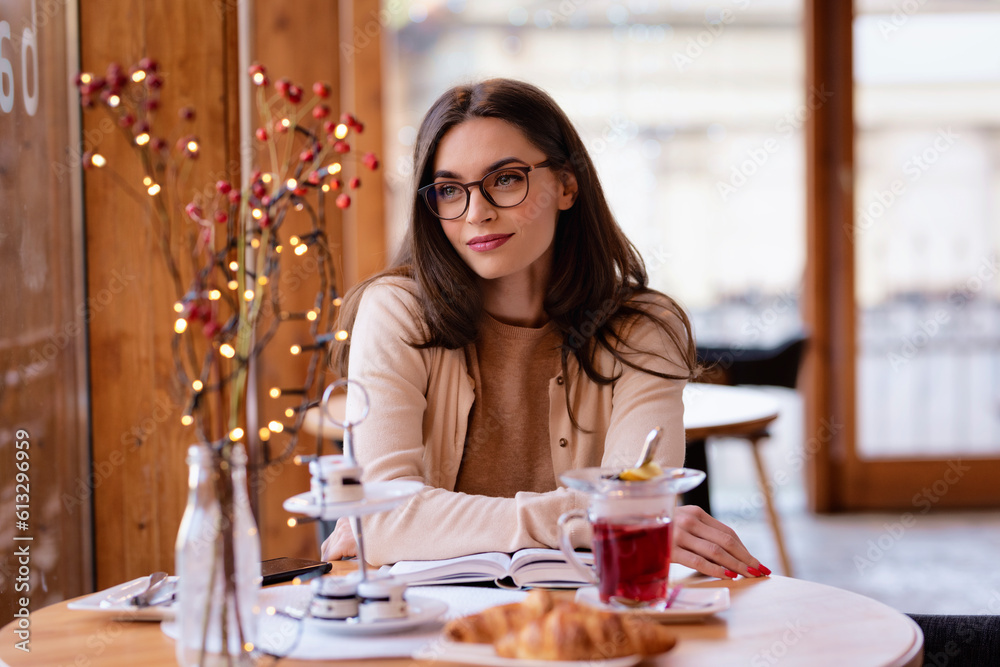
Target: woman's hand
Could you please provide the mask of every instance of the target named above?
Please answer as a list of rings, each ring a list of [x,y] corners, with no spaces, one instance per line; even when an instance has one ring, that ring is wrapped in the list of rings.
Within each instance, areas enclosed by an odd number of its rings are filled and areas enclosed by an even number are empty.
[[[349,520],[339,520],[334,530],[323,543],[321,549],[321,559],[327,561],[333,561],[357,556],[357,545],[350,524]]]
[[[673,520],[675,539],[672,560],[709,576],[721,578],[734,578],[739,574],[749,577],[769,576],[770,571],[751,555],[733,530],[696,506],[675,507]]]

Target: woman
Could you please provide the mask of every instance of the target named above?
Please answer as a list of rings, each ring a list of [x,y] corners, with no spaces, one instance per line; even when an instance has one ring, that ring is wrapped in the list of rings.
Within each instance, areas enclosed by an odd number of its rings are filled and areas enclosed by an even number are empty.
[[[425,489],[401,508],[365,519],[366,557],[376,565],[404,559],[437,559],[478,552],[557,546],[556,520],[562,512],[587,505],[584,495],[558,487],[558,475],[567,470],[595,465],[625,466],[635,460],[646,434],[657,425],[665,429],[656,457],[663,466],[681,466],[684,455],[682,390],[696,363],[688,318],[672,299],[649,289],[642,261],[613,218],[583,143],[562,110],[542,91],[524,82],[496,79],[449,90],[434,103],[421,124],[415,153],[416,190],[405,244],[391,268],[355,288],[347,297],[341,317],[351,341],[336,352],[340,372],[364,384],[371,398],[371,417],[355,429],[356,454],[368,480],[411,479],[423,481]],[[676,511],[674,560],[714,577],[759,576],[770,572],[746,550],[734,532],[696,507],[681,507]],[[356,545],[344,521],[322,545],[325,560],[355,555]],[[348,414],[355,414],[356,393],[348,392]]]

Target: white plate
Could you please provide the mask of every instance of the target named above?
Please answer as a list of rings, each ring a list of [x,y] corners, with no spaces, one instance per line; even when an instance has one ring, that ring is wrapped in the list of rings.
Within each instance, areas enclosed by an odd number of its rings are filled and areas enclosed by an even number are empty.
[[[421,490],[424,486],[421,482],[413,480],[393,480],[380,482],[369,482],[364,484],[365,497],[360,500],[348,502],[318,504],[311,492],[302,493],[284,500],[283,508],[290,512],[312,516],[331,521],[348,516],[360,516],[390,510]]]
[[[94,611],[112,615],[115,620],[154,621],[160,621],[173,619],[175,615],[174,603],[145,607],[137,607],[121,600],[132,594],[138,593],[145,589],[149,581],[149,576],[144,576],[121,584],[69,603],[66,608],[74,610]],[[167,582],[176,584],[177,577],[169,577]],[[102,607],[101,602],[113,602],[108,606]]]
[[[434,643],[415,653],[413,657],[419,659],[462,664],[491,666],[496,667],[627,667],[637,664],[644,658],[640,655],[635,655],[602,660],[564,661],[516,659],[497,656],[492,645],[442,641]]]
[[[674,600],[670,608],[662,609],[630,609],[622,606],[604,604],[600,599],[597,587],[589,586],[577,590],[576,597],[577,602],[610,611],[638,614],[665,623],[685,623],[702,621],[719,612],[729,608],[730,604],[729,588],[683,588]]]
[[[416,596],[406,596],[408,617],[399,619],[388,619],[363,623],[356,619],[340,620],[322,619],[311,617],[306,620],[306,633],[313,629],[334,634],[354,636],[402,633],[436,621],[448,611],[448,604],[439,600]]]

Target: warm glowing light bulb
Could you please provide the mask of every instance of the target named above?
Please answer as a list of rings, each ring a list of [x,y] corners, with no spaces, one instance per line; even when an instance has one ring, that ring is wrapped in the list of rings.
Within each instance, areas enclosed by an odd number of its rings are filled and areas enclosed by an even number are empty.
[[[234,279],[235,280],[230,280],[227,284],[228,289],[233,290],[239,289],[238,288],[238,282]]]
[[[160,192],[161,188],[159,185],[154,183],[155,184],[150,185],[147,191],[150,196],[155,196]]]
[[[267,184],[271,183],[272,179],[271,174],[267,173],[266,173],[262,175],[261,180],[263,183]]]
[[[300,256],[305,254],[308,250],[308,246],[305,244],[300,244],[294,251],[296,255]]]
[[[252,78],[255,85],[262,85],[265,79],[264,73],[259,72],[255,72]]]
[[[146,72],[143,70],[138,70],[132,74],[132,80],[137,83],[143,81],[146,77]]]
[[[335,175],[339,173],[342,169],[341,163],[331,163],[327,168],[328,173],[331,175]]]
[[[93,80],[92,74],[88,73],[81,73],[80,78],[81,83],[88,84]]]
[[[194,421],[193,415],[186,415],[181,416],[181,424],[185,426],[190,426]]]
[[[297,521],[295,518],[291,517],[286,522],[288,527],[293,528],[297,525]]]
[[[257,249],[260,247],[260,243],[259,239],[255,238],[252,238],[250,244],[253,249]]]
[[[283,118],[280,122],[281,126],[287,129],[291,126],[291,121],[287,118]]]
[[[277,611],[275,607],[274,606],[270,606],[265,609],[266,614],[271,616],[275,615]]]
[[[150,139],[150,135],[148,133],[144,132],[136,136],[135,143],[140,146],[143,146],[149,143]]]
[[[251,213],[253,218],[256,220],[259,220],[263,218],[263,211],[259,208],[254,208]]]
[[[278,398],[281,396],[281,392],[280,388],[276,387],[272,387],[269,391],[269,396],[272,398]]]
[[[102,155],[98,153],[94,153],[91,158],[92,165],[99,168],[106,166],[107,162],[106,158]]]
[[[224,357],[229,358],[233,358],[236,353],[235,349],[228,343],[225,343],[220,346],[219,351]]]
[[[339,297],[335,297],[332,302],[335,307],[339,307],[342,303],[342,299]]]
[[[283,423],[273,420],[268,423],[268,428],[273,432],[277,433],[281,433],[284,429]]]
[[[317,311],[311,310],[306,313],[306,319],[309,321],[315,321],[318,317]]]
[[[147,187],[151,185],[153,182],[152,178],[146,175],[143,179],[143,185]]]
[[[184,305],[180,302],[175,302],[174,307],[173,305],[174,310],[176,313],[180,313],[184,311]]]
[[[252,301],[255,295],[253,290],[247,289],[244,293],[244,299],[247,301]]]
[[[203,388],[203,383],[199,380],[195,379],[192,383],[192,389],[197,392],[200,392]]]
[[[108,97],[107,103],[110,108],[117,108],[120,104],[121,98],[117,95],[113,94]]]
[[[259,285],[264,286],[266,286],[269,282],[269,278],[265,275],[263,275],[259,277],[257,281]]]
[[[298,355],[300,354],[302,350],[301,346],[297,345],[292,345],[290,348],[290,354],[294,355]]]
[[[293,178],[289,178],[286,182],[286,186],[288,190],[294,190],[298,185],[297,181]]]
[[[209,300],[213,300],[213,301],[221,299],[221,291],[217,289],[209,290],[208,296]]]
[[[199,145],[197,141],[191,139],[186,146],[188,151],[192,153],[197,153],[199,149]]]
[[[335,333],[335,339],[338,341],[346,341],[349,336],[348,332],[342,329]]]
[[[279,244],[275,248],[275,252],[279,254],[283,251],[283,246]]]
[[[261,427],[258,434],[260,440],[265,442],[269,440],[270,436],[270,430],[265,427]]]
[[[229,263],[229,269],[234,272],[238,271],[239,267],[239,263],[235,260],[234,260]]]
[[[243,428],[237,427],[230,431],[229,436],[230,440],[234,441],[234,442],[239,440],[243,437],[244,433]]]
[[[301,239],[297,236],[294,235],[289,238],[289,243],[291,246],[295,246],[299,244]]]
[[[175,322],[174,327],[174,331],[178,334],[182,334],[187,329],[188,321],[184,318],[178,318]]]
[[[294,408],[287,408],[285,411],[285,416],[289,418],[293,418],[295,416],[295,412]]]
[[[328,183],[324,183],[321,187],[321,190],[325,193],[331,192],[330,191],[330,187]]]
[[[337,125],[335,129],[334,134],[337,139],[342,139],[346,137],[348,133],[348,126],[342,123]]]

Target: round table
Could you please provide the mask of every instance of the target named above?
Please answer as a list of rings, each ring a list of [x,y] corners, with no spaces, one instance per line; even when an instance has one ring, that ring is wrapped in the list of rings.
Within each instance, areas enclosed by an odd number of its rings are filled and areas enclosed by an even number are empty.
[[[685,432],[688,440],[701,440],[714,436],[723,437],[727,436],[746,437],[764,430],[779,416],[780,403],[772,396],[756,388],[700,383],[690,383],[685,386],[683,394]]]
[[[848,591],[806,581],[776,576],[732,581],[694,580],[687,585],[730,588],[731,607],[702,623],[673,625],[679,640],[676,649],[642,664],[669,667],[730,667],[734,665],[768,665],[820,667],[826,665],[916,667],[922,664],[923,636],[918,626],[908,617],[879,602]],[[79,665],[117,667],[166,667],[175,665],[174,644],[155,623],[113,621],[99,612],[67,610],[65,601],[31,613],[31,654],[13,648],[13,623],[2,629],[2,635],[10,640],[0,644],[0,658],[13,667],[43,665]],[[338,665],[363,667],[443,664],[400,659],[353,661],[307,661],[286,659],[279,662],[283,666]],[[353,566],[347,562],[335,563],[339,571]]]

